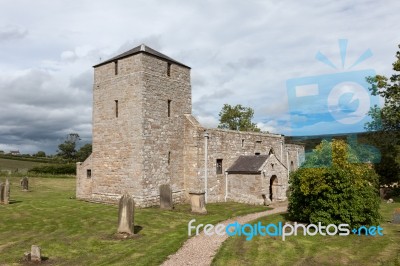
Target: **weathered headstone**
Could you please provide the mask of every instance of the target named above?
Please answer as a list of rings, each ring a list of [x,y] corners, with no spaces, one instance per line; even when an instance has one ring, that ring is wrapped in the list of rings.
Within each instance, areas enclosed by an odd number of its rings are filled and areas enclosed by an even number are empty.
[[[160,188],[160,208],[163,209],[173,209],[172,190],[170,187],[171,186],[167,184],[165,185],[160,185],[159,190]]]
[[[133,235],[134,233],[134,200],[126,191],[123,196],[121,198],[119,202],[119,207],[118,228],[118,233],[123,234]]]
[[[3,203],[4,202],[5,190],[5,185],[2,181],[0,184],[0,203]]]
[[[194,213],[206,214],[207,212],[206,208],[205,207],[205,192],[191,192],[189,193],[190,197],[191,207],[191,211]]]
[[[30,260],[36,262],[41,262],[41,249],[40,247],[36,245],[32,245],[31,247]]]
[[[21,187],[23,191],[28,191],[29,189],[29,184],[28,177],[25,177],[21,179]]]
[[[5,183],[4,190],[4,194],[3,203],[5,204],[9,204],[10,194],[10,184],[8,179],[7,178]]]
[[[400,208],[396,208],[398,209],[395,209],[393,216],[393,223],[398,224],[400,224]]]

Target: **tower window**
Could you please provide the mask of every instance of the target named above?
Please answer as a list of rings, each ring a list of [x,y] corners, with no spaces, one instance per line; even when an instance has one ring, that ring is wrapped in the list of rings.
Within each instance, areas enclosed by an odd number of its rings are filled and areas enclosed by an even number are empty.
[[[170,165],[171,161],[171,153],[169,150],[168,155],[168,165]]]
[[[167,76],[170,76],[171,68],[171,63],[168,62],[167,65]]]
[[[86,174],[87,172],[87,178],[91,178],[91,169],[87,169]]]
[[[216,174],[222,174],[222,159],[217,159],[216,162]]]
[[[114,69],[115,75],[118,75],[118,61],[115,61],[114,64]]]
[[[115,100],[115,115],[117,119],[118,117],[118,100]]]
[[[246,140],[242,139],[241,142],[241,147],[244,147],[244,141]]]
[[[168,117],[172,116],[171,115],[171,100],[168,100],[168,108],[167,113],[168,111]]]

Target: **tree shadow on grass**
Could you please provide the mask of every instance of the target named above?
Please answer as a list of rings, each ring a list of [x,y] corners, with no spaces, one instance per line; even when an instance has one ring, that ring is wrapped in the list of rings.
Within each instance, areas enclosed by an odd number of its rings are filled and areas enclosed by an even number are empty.
[[[23,202],[19,200],[11,200],[10,199],[9,204],[17,204]]]
[[[136,225],[134,227],[134,234],[138,234],[143,228],[142,226]]]

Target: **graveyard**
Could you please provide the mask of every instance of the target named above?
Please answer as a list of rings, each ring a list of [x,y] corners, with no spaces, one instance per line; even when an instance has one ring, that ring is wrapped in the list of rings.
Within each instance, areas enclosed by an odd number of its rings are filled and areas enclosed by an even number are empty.
[[[251,206],[237,203],[207,204],[207,215],[191,213],[190,204],[176,205],[173,210],[162,210],[158,207],[135,209],[134,227],[135,237],[127,239],[122,239],[117,236],[118,222],[118,206],[84,202],[75,199],[75,178],[29,178],[29,192],[22,191],[20,183],[22,176],[14,176],[9,179],[11,188],[9,205],[0,205],[0,265],[24,265],[24,253],[30,250],[32,245],[41,246],[43,265],[133,265],[158,265],[164,261],[168,255],[176,252],[187,238],[187,222],[194,217],[198,222],[217,223],[228,218],[255,212],[267,210],[262,206]],[[2,176],[0,180],[5,181],[6,176]]]
[[[9,205],[0,205],[0,265],[28,265],[24,260],[24,253],[30,251],[32,244],[41,247],[42,264],[47,265],[134,265],[159,265],[171,254],[175,253],[187,239],[187,222],[194,218],[200,223],[210,223],[214,224],[232,217],[266,210],[266,206],[255,206],[230,202],[207,204],[207,214],[192,214],[190,204],[175,205],[172,210],[165,210],[158,207],[142,208],[134,208],[134,237],[124,239],[118,236],[118,206],[85,202],[75,199],[75,178],[52,178],[30,177],[28,191],[24,191],[21,185],[21,176],[13,176],[9,178],[10,188]],[[277,265],[291,265],[297,262],[309,265],[336,265],[341,264],[364,265],[398,265],[400,261],[399,253],[400,233],[400,225],[391,223],[394,214],[400,207],[399,199],[395,198],[393,203],[381,202],[382,225],[384,229],[384,237],[357,236],[339,237],[293,237],[283,242],[279,238],[269,237],[256,237],[251,241],[246,241],[244,237],[231,237],[223,245],[212,263],[216,265],[242,265],[250,262],[254,265],[264,265],[270,261],[275,261]],[[285,221],[285,215],[278,214],[268,217],[268,222]],[[4,184],[6,176],[2,175],[1,180]]]

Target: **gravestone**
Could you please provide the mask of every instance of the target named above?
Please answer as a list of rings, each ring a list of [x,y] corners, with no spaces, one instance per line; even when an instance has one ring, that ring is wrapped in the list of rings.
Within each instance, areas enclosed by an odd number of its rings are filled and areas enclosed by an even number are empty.
[[[160,191],[160,208],[162,209],[166,209],[170,210],[173,209],[172,190],[170,187],[171,186],[167,184],[165,185],[160,185],[159,189]]]
[[[21,179],[21,187],[23,191],[28,191],[29,189],[29,184],[28,177],[25,177]]]
[[[7,178],[5,184],[4,189],[3,204],[9,204],[10,194],[10,184],[8,179]]]
[[[393,223],[398,224],[400,224],[400,208],[396,208],[398,209],[395,209],[393,216]]]
[[[134,233],[134,200],[126,191],[123,196],[121,198],[119,202],[119,206],[118,227],[118,233],[123,234],[133,235]]]
[[[4,202],[5,190],[4,191],[5,187],[5,185],[2,181],[0,184],[0,203],[3,203]]]
[[[191,205],[191,211],[194,213],[206,214],[207,212],[206,208],[205,207],[205,192],[189,192]]]
[[[32,245],[31,247],[30,260],[34,262],[41,262],[41,249],[40,247],[36,245]]]

